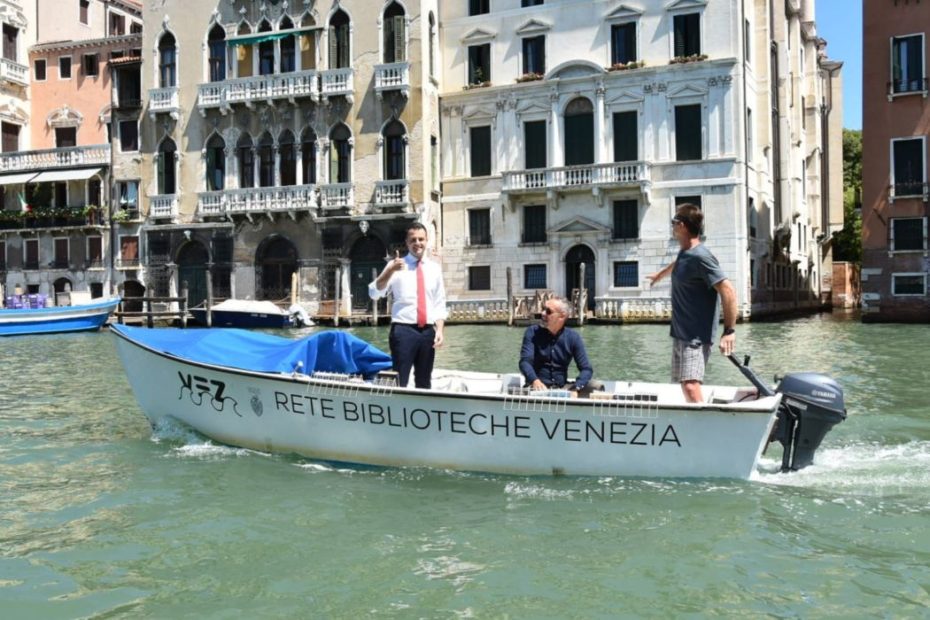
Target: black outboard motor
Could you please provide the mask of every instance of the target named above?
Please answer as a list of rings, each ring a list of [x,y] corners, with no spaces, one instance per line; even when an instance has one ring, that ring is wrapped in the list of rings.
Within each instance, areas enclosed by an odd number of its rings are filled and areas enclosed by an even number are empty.
[[[847,416],[842,388],[836,381],[824,375],[815,373],[792,373],[783,377],[774,391],[762,382],[749,367],[749,356],[742,363],[733,355],[729,355],[731,360],[759,391],[761,396],[770,396],[780,392],[783,396],[777,415],[776,425],[769,441],[779,441],[783,447],[782,471],[796,471],[811,464],[814,454],[824,437],[834,425],[844,420]]]

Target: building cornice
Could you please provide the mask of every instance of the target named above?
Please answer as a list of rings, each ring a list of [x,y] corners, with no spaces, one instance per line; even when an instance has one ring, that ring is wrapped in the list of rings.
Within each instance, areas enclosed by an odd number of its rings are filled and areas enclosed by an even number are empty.
[[[142,43],[142,33],[94,39],[57,41],[37,44],[29,48],[29,53],[37,53],[78,49],[97,48],[121,45],[125,45],[137,47],[141,47]]]

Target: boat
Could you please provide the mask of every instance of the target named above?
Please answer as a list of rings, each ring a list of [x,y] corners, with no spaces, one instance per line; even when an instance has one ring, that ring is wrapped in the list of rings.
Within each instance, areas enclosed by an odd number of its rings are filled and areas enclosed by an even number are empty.
[[[260,328],[281,328],[295,326],[301,327],[310,326],[314,324],[301,306],[294,304],[286,311],[271,301],[263,301],[228,299],[212,307],[210,311],[212,315],[209,325],[215,327]],[[206,306],[190,309],[191,314],[196,322],[201,325],[208,325]]]
[[[770,389],[745,364],[735,361],[755,386],[705,386],[706,403],[685,403],[679,385],[617,380],[602,381],[605,389],[586,398],[573,398],[564,390],[533,392],[522,389],[521,375],[435,369],[430,390],[397,386],[389,355],[345,332],[325,331],[297,340],[242,330],[155,330],[114,325],[118,352],[139,405],[154,429],[179,423],[221,443],[272,453],[288,453],[328,462],[397,467],[426,467],[499,474],[658,477],[750,478],[769,439],[786,436],[784,470],[808,465],[824,434],[846,414],[841,389],[831,378],[807,373],[786,376],[780,384],[793,390],[790,394]]]
[[[121,300],[118,296],[89,303],[68,306],[9,308],[0,310],[0,336],[10,336],[98,330],[117,307]]]

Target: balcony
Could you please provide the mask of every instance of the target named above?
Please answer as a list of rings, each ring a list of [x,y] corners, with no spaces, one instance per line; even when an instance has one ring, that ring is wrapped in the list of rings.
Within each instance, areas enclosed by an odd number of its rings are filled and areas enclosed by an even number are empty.
[[[352,68],[342,68],[325,70],[320,73],[321,77],[321,94],[326,101],[331,97],[343,96],[347,99],[349,103],[353,103],[354,83],[354,72]]]
[[[165,219],[163,218],[175,219],[178,215],[178,194],[171,194],[169,195],[153,195],[149,197],[149,215],[150,219]]]
[[[897,96],[920,94],[926,99],[928,95],[928,80],[925,76],[921,78],[903,79],[886,82],[887,98],[889,102]]]
[[[4,58],[0,58],[0,81],[4,81],[22,86],[28,86],[29,70],[28,66],[20,64],[14,61]]]
[[[252,188],[241,188],[199,193],[198,197],[197,214],[202,217],[216,217],[229,216],[237,214],[244,215],[250,219],[254,215],[277,213],[289,213],[293,216],[297,211],[316,211],[318,203],[318,189],[314,184],[293,186]]]
[[[179,89],[176,87],[168,87],[164,88],[149,89],[149,113],[153,120],[155,116],[160,113],[166,113],[176,120],[179,118]]]
[[[649,185],[648,166],[644,161],[600,164],[504,172],[502,190],[508,202],[512,196],[521,194],[544,193],[551,197],[560,192],[587,190],[591,191],[599,205],[603,195],[601,189],[636,186],[645,187]]]
[[[396,63],[384,64],[375,66],[375,92],[378,99],[382,99],[384,92],[396,90],[400,92],[403,97],[408,97],[410,88],[409,62],[398,62]]]
[[[354,189],[352,183],[338,183],[334,184],[320,185],[320,205],[323,210],[329,210],[351,208],[354,204]]]
[[[921,181],[912,182],[906,181],[904,182],[899,182],[889,186],[889,202],[893,203],[897,200],[906,199],[919,199],[926,203],[930,201],[930,185]]]
[[[198,108],[203,116],[209,108],[218,109],[225,114],[233,104],[241,103],[250,108],[257,102],[271,103],[275,101],[284,99],[293,104],[300,98],[309,98],[315,102],[319,99],[320,91],[317,71],[302,71],[294,73],[237,78],[200,85],[198,91]]]
[[[0,153],[0,172],[22,171],[95,165],[110,165],[110,144],[97,145],[85,146]]]
[[[409,196],[409,182],[405,179],[400,180],[376,181],[374,205],[379,208],[407,207],[410,201]]]

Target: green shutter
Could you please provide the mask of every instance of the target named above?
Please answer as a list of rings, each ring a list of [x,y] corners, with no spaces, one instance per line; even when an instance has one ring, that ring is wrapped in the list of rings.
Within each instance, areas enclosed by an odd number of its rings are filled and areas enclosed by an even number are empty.
[[[337,57],[338,49],[336,33],[336,28],[331,26],[328,30],[329,56],[329,65],[330,69],[338,68],[338,59]]]
[[[402,62],[406,60],[405,53],[405,16],[396,16],[393,18],[394,24],[393,30],[394,40],[394,62]]]

